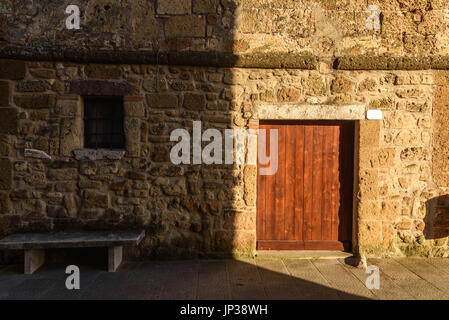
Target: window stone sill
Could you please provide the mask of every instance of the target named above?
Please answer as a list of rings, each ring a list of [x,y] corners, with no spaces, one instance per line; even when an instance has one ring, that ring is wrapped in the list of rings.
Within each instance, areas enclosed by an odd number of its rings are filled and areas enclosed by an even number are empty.
[[[97,149],[78,149],[73,151],[76,159],[78,160],[82,160],[86,159],[91,160],[99,160],[104,159],[115,160],[119,160],[123,158],[125,154],[126,150],[119,150]]]

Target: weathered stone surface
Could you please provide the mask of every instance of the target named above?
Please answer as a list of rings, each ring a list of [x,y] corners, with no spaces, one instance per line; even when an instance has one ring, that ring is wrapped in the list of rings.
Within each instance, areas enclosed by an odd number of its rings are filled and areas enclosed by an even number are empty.
[[[49,79],[55,79],[56,77],[56,71],[52,69],[46,69],[40,68],[38,69],[30,69],[29,71],[32,76],[36,78]]]
[[[104,156],[106,151],[77,149],[73,152],[63,149],[78,142],[63,141],[65,134],[82,141],[83,130],[70,131],[75,126],[68,122],[82,115],[71,101],[42,109],[16,108],[20,134],[3,134],[5,141],[0,143],[0,155],[15,164],[14,191],[10,192],[14,214],[25,216],[23,228],[27,230],[48,214],[59,220],[71,219],[63,224],[81,228],[118,227],[144,224],[153,231],[137,254],[154,255],[157,250],[179,253],[181,248],[195,254],[204,254],[217,250],[250,252],[255,249],[256,170],[246,165],[216,166],[196,165],[170,166],[170,132],[178,128],[191,129],[192,121],[203,120],[203,128],[257,128],[258,119],[311,120],[355,120],[355,176],[356,218],[353,226],[360,244],[354,243],[354,250],[376,255],[409,253],[424,243],[448,251],[446,220],[443,208],[433,209],[435,199],[446,194],[447,161],[445,108],[449,75],[445,71],[432,72],[430,68],[448,68],[446,36],[438,34],[442,13],[419,3],[379,3],[383,14],[381,31],[364,30],[366,4],[347,1],[322,1],[311,4],[306,1],[227,1],[195,0],[187,3],[189,13],[175,14],[157,12],[163,2],[128,0],[113,3],[108,0],[92,0],[87,6],[84,18],[90,27],[81,29],[73,39],[66,31],[56,35],[50,25],[40,30],[44,35],[28,33],[34,23],[25,27],[22,40],[17,32],[7,32],[22,46],[6,43],[0,47],[0,55],[29,60],[25,80],[8,79],[16,96],[55,94],[67,100],[69,91],[81,96],[99,95],[123,97],[128,152],[117,157]],[[109,196],[107,207],[84,207],[86,190]],[[21,157],[28,148],[47,150],[53,161]],[[382,121],[364,121],[366,109],[383,109]],[[64,15],[57,2],[48,2],[48,10],[57,13],[53,20],[63,21]],[[343,60],[361,56],[359,62],[352,60],[354,70],[335,70]],[[48,205],[43,212],[34,212],[35,199]],[[360,62],[370,65],[378,71],[360,70]],[[75,172],[65,176],[53,172],[58,169]],[[28,16],[18,4],[16,16]],[[40,20],[44,11],[39,10],[34,20]],[[146,94],[146,100],[137,102],[137,96]],[[442,254],[429,247],[428,254]],[[71,163],[64,167],[60,162],[71,159]],[[55,39],[61,46],[54,46],[49,39]],[[166,10],[184,10],[181,5]],[[178,35],[166,33],[171,27]],[[192,21],[201,22],[192,28]]]
[[[77,160],[83,160],[87,159],[92,160],[99,160],[106,159],[115,160],[119,160],[123,158],[125,154],[125,151],[119,150],[87,149],[78,149],[73,151],[74,155]]]
[[[0,156],[7,157],[9,157],[13,155],[13,148],[11,138],[8,136],[0,136]]]
[[[70,93],[79,95],[84,96],[93,96],[97,95],[110,96],[127,96],[132,95],[133,91],[132,87],[130,84],[122,82],[101,80],[83,80],[81,81],[78,80],[70,82]],[[116,77],[120,72],[116,70]],[[89,72],[94,72],[101,73],[98,71],[91,71]],[[108,80],[107,74],[105,76]]]
[[[26,62],[18,60],[17,60],[0,59],[0,79],[15,80],[20,80],[25,78],[27,68],[26,66]]]
[[[45,152],[41,150],[31,149],[25,149],[24,152],[24,156],[28,158],[45,159],[51,160],[51,156],[49,155]]]
[[[10,160],[8,159],[1,159],[0,157],[0,190],[8,190],[12,189],[13,185],[13,166]]]
[[[379,197],[379,192],[378,175],[377,170],[363,170],[360,172],[359,183],[359,193],[360,193],[359,197],[368,200],[375,200]]]
[[[18,134],[19,130],[19,126],[18,111],[16,108],[0,108],[0,134]]]
[[[124,121],[124,130],[126,138],[125,147],[128,157],[137,157],[140,155],[141,147],[140,141],[141,141],[140,135],[141,131],[141,120],[134,118],[130,118],[126,117]]]
[[[12,89],[12,85],[10,81],[0,81],[0,107],[7,106],[9,106],[11,101]]]
[[[373,247],[378,246],[382,244],[382,223],[379,221],[361,221],[359,228],[359,241],[361,246],[366,246]]]
[[[106,208],[109,206],[110,198],[109,200],[109,195],[110,194],[97,191],[89,190],[85,190],[83,196],[83,206],[86,208]]]
[[[183,107],[190,110],[195,110],[197,111],[204,110],[206,105],[206,99],[205,95],[192,93],[187,93],[186,95],[185,93]]]
[[[12,209],[12,203],[9,196],[9,192],[0,192],[0,215],[3,214],[7,214],[11,213]]]
[[[301,96],[302,96],[300,91],[298,89],[294,88],[282,88],[278,90],[278,98],[280,102],[296,102],[300,100]]]
[[[145,107],[143,101],[125,101],[124,106],[124,110],[125,116],[132,117],[137,117],[144,118],[145,116]]]
[[[166,23],[165,28],[165,33],[167,38],[190,37],[204,37],[206,33],[206,22],[204,17],[192,15],[190,16],[176,16],[170,17]]]
[[[178,99],[177,95],[173,94],[165,94],[153,93],[151,94],[147,94],[146,96],[147,102],[150,108],[174,108],[178,107]]]
[[[58,218],[66,218],[68,217],[68,213],[66,208],[59,206],[48,206],[47,209],[47,214],[49,217]]]
[[[18,106],[22,108],[29,109],[48,109],[54,106],[55,99],[55,95],[51,94],[26,94],[21,95],[14,95],[14,103]]]
[[[59,181],[70,180],[76,180],[78,176],[78,170],[75,168],[64,168],[62,169],[49,169],[48,172],[48,178],[51,180]]]
[[[92,64],[87,66],[85,71],[87,76],[94,79],[120,79],[122,76],[122,71],[120,67],[120,66],[109,65],[99,64]]]
[[[172,184],[168,185],[163,187],[164,193],[171,196],[176,196],[185,195],[187,194],[187,190],[186,183],[184,179],[178,179],[177,181]]]
[[[50,89],[50,85],[47,81],[41,80],[26,80],[18,82],[17,81],[16,87],[16,91],[21,92],[44,92]]]
[[[332,120],[338,119],[341,120],[358,120],[365,119],[365,110],[364,106],[358,105],[339,106],[335,105],[309,105],[287,104],[258,103],[255,108],[253,118],[261,120],[265,119],[292,120],[298,119],[309,120],[325,119]]]
[[[147,1],[131,0],[130,5],[131,13],[130,11],[131,25],[130,24],[131,32],[131,37],[138,41],[144,40],[153,39],[157,38],[158,34],[158,22],[155,17],[154,3]]]
[[[56,103],[55,112],[62,116],[72,117],[81,116],[83,112],[82,104],[80,98],[73,97],[73,99],[69,99],[59,98],[58,99]]]
[[[245,183],[244,198],[245,201],[248,206],[255,206],[256,204],[257,194],[256,190],[257,182],[257,166],[249,165],[245,167],[244,172],[244,179]]]
[[[446,142],[449,141],[449,135],[445,129],[449,120],[448,116],[449,108],[449,86],[437,86],[434,92],[435,96],[434,113],[434,124],[433,147],[434,154],[433,157],[433,170],[434,178],[438,186],[443,187],[449,186],[449,165],[447,160],[449,153],[449,147]]]
[[[350,79],[342,77],[338,77],[332,81],[331,90],[334,93],[345,93],[352,92],[354,89],[354,83]]]
[[[157,13],[160,14],[187,14],[191,13],[192,7],[192,1],[188,0],[160,0],[157,4]]]
[[[73,151],[81,147],[82,139],[82,119],[79,117],[75,118],[63,118],[61,121],[61,128],[60,147],[60,151],[61,155],[66,156],[71,156]]]
[[[218,1],[216,0],[193,0],[193,12],[196,13],[201,14],[216,13],[217,11]]]
[[[375,120],[367,120],[363,121],[360,121],[360,145],[362,145],[366,147],[375,147],[379,146],[380,136],[380,122]]]

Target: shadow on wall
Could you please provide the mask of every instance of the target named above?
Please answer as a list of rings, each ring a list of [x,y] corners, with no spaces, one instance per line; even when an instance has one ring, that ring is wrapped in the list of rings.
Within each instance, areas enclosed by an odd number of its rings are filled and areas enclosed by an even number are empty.
[[[424,219],[425,226],[423,232],[426,239],[431,239],[438,240],[445,243],[439,243],[440,246],[447,242],[447,238],[449,235],[449,195],[444,195],[429,199],[426,203],[426,215]]]

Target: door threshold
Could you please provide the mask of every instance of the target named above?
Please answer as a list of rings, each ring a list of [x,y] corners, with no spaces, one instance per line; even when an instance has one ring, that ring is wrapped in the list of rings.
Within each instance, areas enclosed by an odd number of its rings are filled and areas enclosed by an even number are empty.
[[[274,258],[297,259],[343,259],[353,257],[353,253],[340,251],[316,250],[257,250],[254,256],[261,258]]]

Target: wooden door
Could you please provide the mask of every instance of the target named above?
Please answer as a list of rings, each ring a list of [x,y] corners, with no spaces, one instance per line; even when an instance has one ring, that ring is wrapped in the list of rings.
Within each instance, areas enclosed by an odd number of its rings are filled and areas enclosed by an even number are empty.
[[[354,123],[349,121],[266,121],[261,123],[259,127],[266,130],[266,149],[268,154],[271,129],[278,129],[278,171],[273,175],[260,175],[259,169],[258,182],[257,219],[257,248],[261,250],[351,250],[352,224],[354,133]]]

